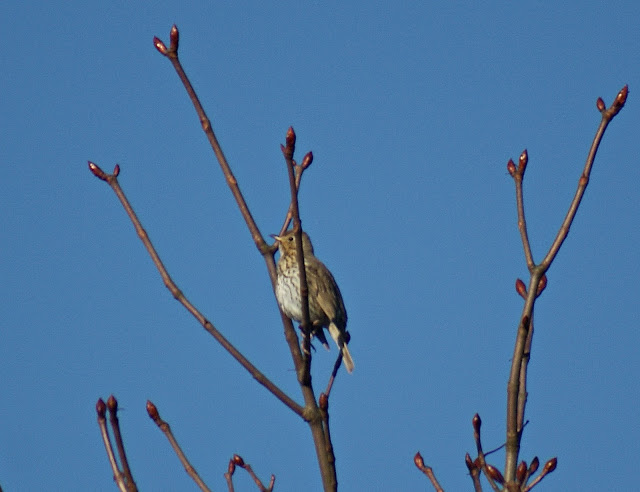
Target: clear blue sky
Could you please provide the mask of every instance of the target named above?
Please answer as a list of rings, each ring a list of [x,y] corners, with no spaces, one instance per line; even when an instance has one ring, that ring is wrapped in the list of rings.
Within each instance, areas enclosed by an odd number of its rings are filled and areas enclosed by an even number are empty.
[[[298,158],[311,149],[316,157],[301,186],[301,216],[319,257],[333,270],[346,300],[356,371],[338,378],[330,405],[340,490],[430,490],[411,460],[418,449],[448,491],[471,489],[463,454],[475,451],[470,420],[477,411],[483,419],[485,449],[504,442],[506,381],[521,304],[513,283],[526,272],[516,221],[513,184],[505,166],[526,147],[530,156],[524,192],[535,259],[541,259],[566,212],[600,117],[594,104],[600,95],[608,105],[624,83],[630,86],[629,101],[604,138],[585,199],[538,304],[522,459],[559,457],[559,465],[540,490],[630,490],[637,486],[637,458],[640,453],[638,331],[640,124],[636,91],[640,88],[639,2],[566,2],[562,7],[546,4],[419,2],[393,7],[387,2],[152,2],[75,2],[4,2],[0,8],[3,44],[0,228],[0,481],[5,490],[115,490],[93,410],[98,397],[118,396],[125,439],[137,483],[142,490],[195,490],[161,433],[145,415],[145,400],[155,401],[199,472],[214,490],[226,489],[222,476],[232,453],[240,453],[266,481],[274,473],[278,492],[321,489],[309,429],[240,368],[168,293],[111,190],[87,171],[88,158],[108,170],[121,164],[121,183],[172,275],[187,295],[255,364],[296,399],[301,400],[263,261],[255,249],[185,93],[169,62],[152,47],[154,34],[166,41],[173,22],[181,29],[181,57],[264,235],[279,229],[289,200],[286,172],[279,148],[289,124],[298,132]],[[319,391],[337,351],[316,355],[313,376]],[[249,480],[239,473],[238,489],[252,490]],[[502,469],[502,452],[488,459]]]

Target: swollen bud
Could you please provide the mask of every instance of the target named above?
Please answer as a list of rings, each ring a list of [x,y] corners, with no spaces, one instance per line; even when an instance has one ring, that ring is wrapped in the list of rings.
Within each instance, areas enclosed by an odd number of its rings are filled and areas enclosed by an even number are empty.
[[[113,395],[110,395],[110,396],[107,401],[107,406],[110,412],[117,412],[118,407],[118,403],[116,399]]]
[[[518,466],[516,472],[516,479],[518,483],[522,484],[526,475],[527,469],[527,465],[525,461],[522,461]]]
[[[303,170],[307,168],[312,164],[313,160],[313,156],[312,152],[308,152],[304,157],[302,161],[301,166]]]
[[[162,55],[167,56],[168,52],[168,50],[166,46],[159,38],[154,36],[153,41],[155,47]]]
[[[527,290],[525,285],[523,281],[521,279],[517,279],[516,282],[516,290],[519,295],[524,299],[526,299],[527,294]]]
[[[547,285],[547,278],[546,274],[544,275],[543,275],[538,284],[537,292],[537,296],[540,296],[541,294],[545,289]]]
[[[521,153],[521,154],[519,158],[518,170],[521,175],[524,175],[525,170],[528,162],[528,153],[526,149]]]
[[[515,164],[512,159],[509,159],[508,163],[507,164],[507,169],[509,173],[512,177],[514,177],[516,173],[516,169]]]
[[[626,101],[628,94],[628,85],[625,85],[618,94],[613,104],[614,107],[620,109],[623,107],[626,102]]]
[[[552,472],[556,469],[557,465],[557,458],[552,458],[546,462],[542,473],[547,474]]]
[[[486,469],[487,475],[488,475],[496,482],[500,484],[504,484],[504,478],[502,474],[498,469],[491,465],[487,464],[486,465]]]
[[[476,468],[476,467],[469,454],[467,453],[466,452],[465,459],[465,463],[469,471],[469,472],[473,472]]]
[[[170,44],[171,50],[175,52],[176,51],[178,50],[179,38],[179,32],[177,27],[174,23],[170,31]]]
[[[152,403],[149,399],[146,404],[146,409],[148,414],[151,419],[155,420],[159,419],[159,414],[157,408],[154,403]]]
[[[418,451],[414,457],[414,464],[415,464],[417,468],[422,469],[424,468],[424,462],[423,458],[420,453]]]
[[[324,410],[325,412],[328,408],[328,398],[327,396],[324,392],[320,394],[319,401],[319,405],[320,409]]]
[[[234,454],[233,457],[233,461],[237,466],[244,467],[245,465],[243,458],[236,454]]]
[[[481,419],[478,413],[476,413],[472,419],[472,423],[474,430],[477,434],[480,434],[481,425],[482,423]]]
[[[534,457],[530,465],[529,469],[529,473],[530,475],[534,474],[537,470],[539,466],[539,460],[537,456],[535,457]]]
[[[99,417],[101,418],[105,418],[106,412],[106,405],[102,398],[99,398],[96,404],[96,411]]]
[[[605,111],[606,107],[606,106],[602,98],[598,97],[596,104],[597,105],[597,109],[601,112]]]

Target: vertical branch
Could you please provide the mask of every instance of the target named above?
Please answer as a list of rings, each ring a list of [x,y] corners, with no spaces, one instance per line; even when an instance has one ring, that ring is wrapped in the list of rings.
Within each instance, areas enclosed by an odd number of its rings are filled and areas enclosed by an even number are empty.
[[[546,274],[568,234],[587,186],[599,144],[608,125],[625,104],[628,94],[628,87],[626,86],[620,90],[611,106],[607,109],[602,99],[598,98],[597,107],[602,117],[594,138],[572,202],[555,238],[542,262],[536,266],[533,260],[526,227],[522,183],[528,159],[526,150],[521,154],[517,168],[512,160],[508,161],[507,168],[515,183],[518,219],[518,227],[520,231],[526,261],[530,274],[529,286],[527,290],[519,279],[516,284],[518,292],[525,298],[525,302],[518,327],[507,391],[507,420],[505,470],[505,479],[507,486],[515,482],[527,395],[526,386],[526,376],[532,343],[533,331],[532,323],[535,301],[547,284]]]

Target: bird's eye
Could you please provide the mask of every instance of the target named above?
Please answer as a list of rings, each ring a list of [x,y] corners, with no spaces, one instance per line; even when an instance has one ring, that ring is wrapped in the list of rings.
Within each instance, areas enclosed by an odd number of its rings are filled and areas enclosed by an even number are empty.
[[[289,242],[291,242],[295,239],[293,238],[295,237],[291,236],[288,238]]]

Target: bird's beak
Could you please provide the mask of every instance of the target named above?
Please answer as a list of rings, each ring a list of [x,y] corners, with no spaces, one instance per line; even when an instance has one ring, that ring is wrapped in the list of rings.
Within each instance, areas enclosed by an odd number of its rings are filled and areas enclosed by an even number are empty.
[[[270,237],[274,238],[277,242],[281,242],[281,237],[275,234],[271,234]]]

